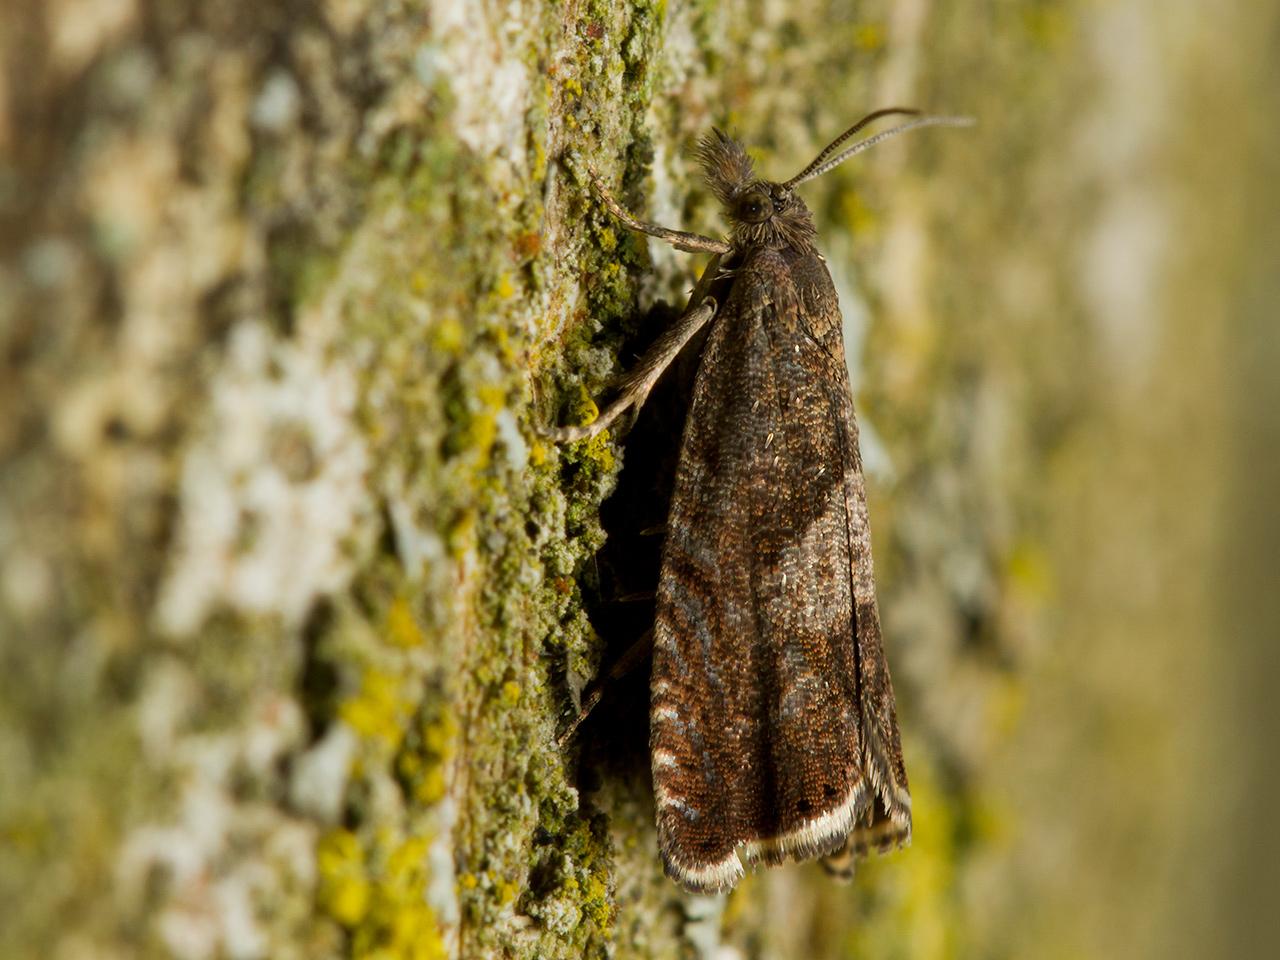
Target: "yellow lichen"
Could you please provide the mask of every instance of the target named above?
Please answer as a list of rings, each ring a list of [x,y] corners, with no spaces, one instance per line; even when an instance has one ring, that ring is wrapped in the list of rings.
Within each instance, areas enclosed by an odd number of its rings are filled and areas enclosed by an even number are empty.
[[[355,927],[367,913],[372,888],[365,874],[363,854],[357,837],[349,830],[340,829],[329,832],[321,840],[316,854],[319,873],[318,899],[322,909],[345,927]]]
[[[352,930],[351,944],[352,956],[366,960],[440,960],[446,953],[438,920],[426,900],[426,889],[429,878],[427,863],[429,837],[416,836],[398,841],[383,833],[375,842],[370,861],[381,866],[370,870],[371,885],[368,909]]]
[[[446,791],[446,767],[453,754],[457,728],[453,715],[446,710],[429,722],[424,722],[418,732],[420,741],[416,749],[405,750],[400,756],[397,769],[403,780],[411,787],[414,799],[424,805],[435,804],[443,798]]]
[[[588,456],[597,463],[602,470],[607,472],[614,469],[616,461],[610,437],[610,431],[606,429],[588,440],[583,445]]]
[[[512,707],[519,703],[521,693],[521,685],[513,680],[509,680],[502,685],[501,698],[505,706]]]
[[[339,715],[350,727],[363,736],[393,747],[398,745],[403,736],[405,719],[412,708],[412,702],[402,695],[399,678],[370,668],[363,677],[360,692],[343,703],[339,709]]]
[[[443,768],[436,766],[425,771],[415,789],[414,796],[419,803],[429,805],[437,803],[443,798],[446,791],[446,783]]]
[[[541,141],[535,141],[534,146],[534,160],[531,172],[531,179],[535,182],[540,182],[545,178],[547,171],[547,159],[545,149]]]
[[[395,646],[407,649],[421,646],[425,640],[424,635],[417,625],[408,601],[402,597],[395,600],[387,611],[384,627],[385,634],[389,642]]]
[[[449,545],[451,552],[455,557],[470,548],[474,542],[477,518],[474,510],[467,509],[460,512],[447,527],[446,534],[446,540]]]
[[[573,403],[570,415],[577,424],[586,425],[595,421],[599,415],[598,407],[584,386],[579,385],[578,394]]]
[[[466,343],[466,333],[464,325],[455,317],[447,316],[440,319],[433,328],[432,335],[433,346],[442,353],[454,354],[460,351]]]
[[[853,31],[853,44],[856,49],[866,52],[877,52],[885,46],[885,32],[882,25],[875,23],[858,24]]]
[[[1014,546],[1008,556],[1005,567],[1007,577],[1010,581],[1025,598],[1035,601],[1044,601],[1053,594],[1053,575],[1051,567],[1043,549],[1040,545],[1029,541],[1022,541]]]
[[[482,468],[488,466],[490,450],[496,438],[497,432],[497,420],[495,415],[488,410],[472,417],[466,432],[466,444],[468,448],[474,451],[478,459],[478,465]]]
[[[453,742],[457,732],[457,726],[451,713],[445,712],[436,721],[425,726],[423,731],[424,741],[427,748],[442,757],[446,757],[453,750]]]
[[[582,893],[582,901],[585,914],[600,927],[605,927],[612,922],[614,911],[614,906],[609,899],[607,882],[603,873],[593,872],[588,878]]]

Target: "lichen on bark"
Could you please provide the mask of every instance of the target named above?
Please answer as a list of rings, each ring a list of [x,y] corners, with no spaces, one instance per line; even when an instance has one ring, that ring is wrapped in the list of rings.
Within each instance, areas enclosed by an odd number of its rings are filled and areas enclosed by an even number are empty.
[[[1127,117],[1123,95],[1173,68],[1156,56],[1114,70],[1089,4],[1022,0],[966,11],[920,2],[820,3],[340,0],[317,4],[62,1],[0,8],[0,906],[0,955],[234,957],[1004,956],[1060,936],[1063,956],[1090,954],[1110,916],[1102,895],[1045,875],[1056,835],[1028,844],[1018,803],[1035,746],[1015,745],[1066,583],[1089,595],[1060,516],[1106,448],[1107,385],[1084,318],[1127,303],[1123,277],[1081,294],[1079,269],[1142,179],[1079,147],[1092,129],[1073,104],[1100,101]],[[538,427],[592,416],[609,379],[688,291],[699,264],[613,224],[586,189],[589,165],[650,220],[716,233],[715,206],[695,180],[690,147],[714,123],[735,130],[770,174],[788,175],[865,109],[903,101],[980,116],[979,134],[922,135],[805,187],[842,300],[863,431],[885,625],[901,702],[917,824],[913,849],[867,865],[851,889],[832,887],[812,864],[750,876],[727,900],[687,898],[662,876],[643,761],[644,711],[622,701],[617,739],[558,744],[557,724],[616,639],[599,613],[602,507],[627,468],[618,435],[558,447]],[[1177,328],[1196,349],[1148,364],[1159,374],[1214,384],[1199,362],[1222,344],[1187,321]],[[1036,909],[1030,891],[1065,889],[1096,908],[1075,926]],[[1061,157],[1081,154],[1089,163],[1067,175]],[[1175,697],[1147,689],[1153,712]]]

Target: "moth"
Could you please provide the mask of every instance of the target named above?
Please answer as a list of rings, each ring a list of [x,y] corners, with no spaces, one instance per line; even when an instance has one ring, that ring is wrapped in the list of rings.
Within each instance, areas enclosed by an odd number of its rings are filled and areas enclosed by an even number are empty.
[[[575,441],[599,434],[628,409],[638,410],[662,373],[700,331],[706,331],[684,428],[663,549],[652,642],[650,746],[660,852],[668,875],[689,892],[714,893],[732,889],[750,865],[823,857],[831,872],[849,875],[856,857],[910,842],[911,801],[876,601],[864,479],[836,291],[815,239],[814,218],[794,189],[891,136],[924,126],[968,124],[966,118],[921,115],[915,110],[888,108],[870,113],[830,144],[801,173],[781,183],[760,179],[742,143],[715,129],[699,143],[698,161],[732,228],[723,240],[641,222],[616,203],[593,170],[588,176],[609,213],[629,228],[663,240],[680,250],[713,254],[682,315],[619,382],[617,396],[591,424],[553,430],[556,440]],[[836,151],[870,123],[893,114],[912,119]]]

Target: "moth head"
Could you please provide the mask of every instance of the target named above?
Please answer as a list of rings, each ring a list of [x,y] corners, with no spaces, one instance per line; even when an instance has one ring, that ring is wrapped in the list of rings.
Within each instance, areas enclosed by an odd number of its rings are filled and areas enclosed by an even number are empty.
[[[759,179],[744,146],[717,128],[700,142],[698,155],[708,184],[723,206],[733,228],[734,241],[738,245],[799,245],[811,242],[814,232],[811,215],[799,197],[786,185]]]
[[[833,141],[801,172],[785,182],[777,183],[757,178],[750,158],[741,143],[715,128],[699,144],[698,155],[708,184],[721,202],[732,225],[735,246],[801,246],[811,243],[815,232],[810,212],[792,188],[819,176],[853,156],[895,135],[924,126],[970,126],[975,121],[966,117],[926,116],[913,109],[892,107],[875,111],[863,118]],[[837,148],[873,121],[889,115],[904,115],[913,118],[897,126],[857,142],[836,154]]]

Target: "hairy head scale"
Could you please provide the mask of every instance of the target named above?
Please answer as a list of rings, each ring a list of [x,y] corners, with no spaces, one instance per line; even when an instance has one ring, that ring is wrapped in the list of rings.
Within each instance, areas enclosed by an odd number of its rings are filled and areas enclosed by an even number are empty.
[[[721,202],[727,206],[731,204],[735,196],[747,185],[756,179],[753,164],[743,145],[717,128],[713,128],[711,133],[704,136],[698,146],[697,157],[703,169],[706,182]]]
[[[741,143],[716,128],[701,140],[697,153],[706,181],[723,206],[732,226],[733,244],[739,248],[753,246],[789,246],[800,248],[811,246],[816,233],[810,211],[792,189],[827,172],[847,159],[897,134],[925,126],[970,126],[974,121],[968,117],[922,116],[915,109],[893,107],[875,111],[864,117],[837,138],[797,175],[782,183],[763,180],[756,177],[751,159]],[[887,115],[908,115],[914,119],[853,144],[833,158],[828,159],[838,146],[870,123]]]

